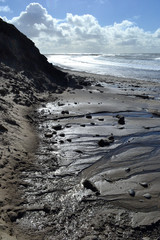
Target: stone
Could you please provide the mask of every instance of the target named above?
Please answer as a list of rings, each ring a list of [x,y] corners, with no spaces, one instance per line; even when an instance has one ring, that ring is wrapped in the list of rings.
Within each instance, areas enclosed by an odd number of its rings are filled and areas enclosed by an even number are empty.
[[[57,131],[62,129],[62,127],[59,123],[58,125],[52,126],[53,129]]]
[[[114,137],[112,133],[107,139],[101,139],[99,140],[98,145],[101,147],[109,146],[110,144],[114,142]]]
[[[86,179],[87,180],[84,180],[82,184],[83,184],[83,186],[87,189],[89,189],[96,193],[96,195],[100,195],[100,193],[96,186],[90,181]]]
[[[107,138],[105,141],[104,139],[100,139],[98,143],[99,146],[102,147],[109,146],[110,144],[110,143]]]
[[[74,151],[80,154],[82,154],[84,153],[80,150],[76,150]]]
[[[147,199],[151,199],[151,194],[147,193],[146,193],[142,196],[145,197]]]
[[[64,110],[60,113],[65,114],[69,114],[69,111],[68,110]]]
[[[110,142],[111,143],[115,142],[114,141],[114,137],[112,133],[108,138],[108,139]]]
[[[66,134],[62,133],[58,136],[63,137],[65,137],[65,135]]]
[[[8,129],[6,128],[1,124],[0,125],[0,133],[8,132]]]
[[[130,196],[134,197],[135,195],[135,191],[132,189],[131,189],[128,191]]]
[[[8,119],[9,118],[5,119],[5,123],[6,122],[9,124],[18,126],[20,125],[16,123],[18,122],[14,121],[16,120]]]
[[[53,134],[52,132],[48,132],[44,134],[46,138],[52,138]]]
[[[8,213],[8,217],[10,218],[11,222],[15,222],[18,217],[18,213],[11,211],[9,212]]]
[[[46,203],[43,207],[44,212],[46,213],[50,213],[51,209],[50,205],[47,204]]]
[[[139,184],[145,188],[149,187],[148,186],[148,183],[146,182],[140,182]]]
[[[128,167],[129,168],[125,168],[125,171],[128,173],[132,170]]]
[[[116,118],[118,118],[118,123],[122,125],[126,124],[125,123],[125,119],[123,115],[118,115],[120,114],[116,115]]]
[[[86,118],[91,119],[92,119],[92,115],[88,114],[87,113]]]
[[[99,118],[98,120],[100,121],[104,121],[104,118]]]

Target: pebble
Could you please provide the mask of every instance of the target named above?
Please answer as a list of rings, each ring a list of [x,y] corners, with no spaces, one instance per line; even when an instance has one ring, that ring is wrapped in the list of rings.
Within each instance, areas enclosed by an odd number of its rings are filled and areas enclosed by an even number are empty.
[[[122,125],[126,124],[125,123],[125,119],[123,115],[118,115],[120,114],[116,115],[116,118],[118,118],[118,123]]]
[[[131,189],[128,191],[130,196],[134,197],[135,195],[135,191],[132,189]]]
[[[108,138],[108,139],[110,142],[111,143],[115,142],[114,141],[114,137],[112,133]]]
[[[110,142],[106,139],[107,140],[102,139],[100,141],[99,139],[98,145],[101,147],[109,146],[110,144]]]
[[[130,172],[131,169],[129,167],[124,170],[128,173],[129,172]]]
[[[61,132],[60,137],[65,137],[65,135],[66,134],[62,133]]]
[[[104,118],[99,118],[98,120],[100,121],[104,121]]]
[[[88,115],[87,113],[86,118],[91,119],[92,117],[89,113]]]
[[[48,138],[52,138],[53,134],[54,133],[45,133],[45,137]]]
[[[148,183],[146,182],[140,182],[139,184],[145,188],[149,187],[148,186]]]
[[[53,129],[57,131],[62,129],[62,126],[58,124],[59,125],[53,126],[52,127]]]
[[[144,194],[143,197],[145,197],[147,199],[151,199],[151,195],[148,193]]]
[[[60,113],[65,114],[69,114],[69,111],[68,110],[64,110]]]

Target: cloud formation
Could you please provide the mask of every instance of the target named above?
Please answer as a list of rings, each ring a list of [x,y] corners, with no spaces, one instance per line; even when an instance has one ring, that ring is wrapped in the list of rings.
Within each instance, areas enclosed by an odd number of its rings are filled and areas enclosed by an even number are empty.
[[[32,3],[27,6],[26,10],[22,12],[19,16],[7,21],[13,24],[21,31],[33,40],[42,53],[72,53],[74,52],[97,53],[142,52],[152,52],[159,51],[160,41],[160,28],[155,33],[147,32],[137,26],[133,21],[125,20],[120,23],[114,23],[113,25],[107,26],[102,27],[94,16],[88,14],[80,16],[69,13],[67,14],[65,19],[57,19],[48,14],[47,10],[38,3]]]
[[[11,8],[10,10],[9,6],[0,6],[0,12],[11,12]],[[1,1],[2,3],[2,0]]]

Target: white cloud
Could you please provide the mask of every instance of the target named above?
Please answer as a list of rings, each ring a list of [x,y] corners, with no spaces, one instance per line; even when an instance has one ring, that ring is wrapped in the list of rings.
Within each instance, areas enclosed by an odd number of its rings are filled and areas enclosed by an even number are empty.
[[[102,27],[94,16],[88,14],[80,16],[69,13],[67,14],[65,19],[61,20],[54,18],[48,14],[47,10],[37,3],[32,3],[27,6],[26,10],[22,12],[19,16],[12,19],[9,22],[13,23],[16,27],[34,41],[39,48],[41,52],[46,53],[50,53],[83,52],[99,52],[103,53],[118,52],[152,52],[159,51],[160,41],[160,28],[154,33],[146,32],[142,29],[138,27],[135,23],[131,21],[125,20],[120,23],[114,23],[113,25],[107,26]]]
[[[0,6],[0,12],[11,12],[11,8],[10,10],[9,6]],[[2,1],[3,0],[1,0],[1,1]]]

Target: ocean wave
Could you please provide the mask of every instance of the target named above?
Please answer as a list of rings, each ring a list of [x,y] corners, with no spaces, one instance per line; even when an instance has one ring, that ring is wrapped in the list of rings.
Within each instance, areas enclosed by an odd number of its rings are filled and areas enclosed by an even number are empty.
[[[96,73],[106,75],[122,76],[128,78],[134,78],[146,80],[160,81],[160,67],[159,63],[160,59],[160,54],[56,54],[52,55],[46,55],[48,61],[52,63],[57,66],[67,69],[92,73]]]

